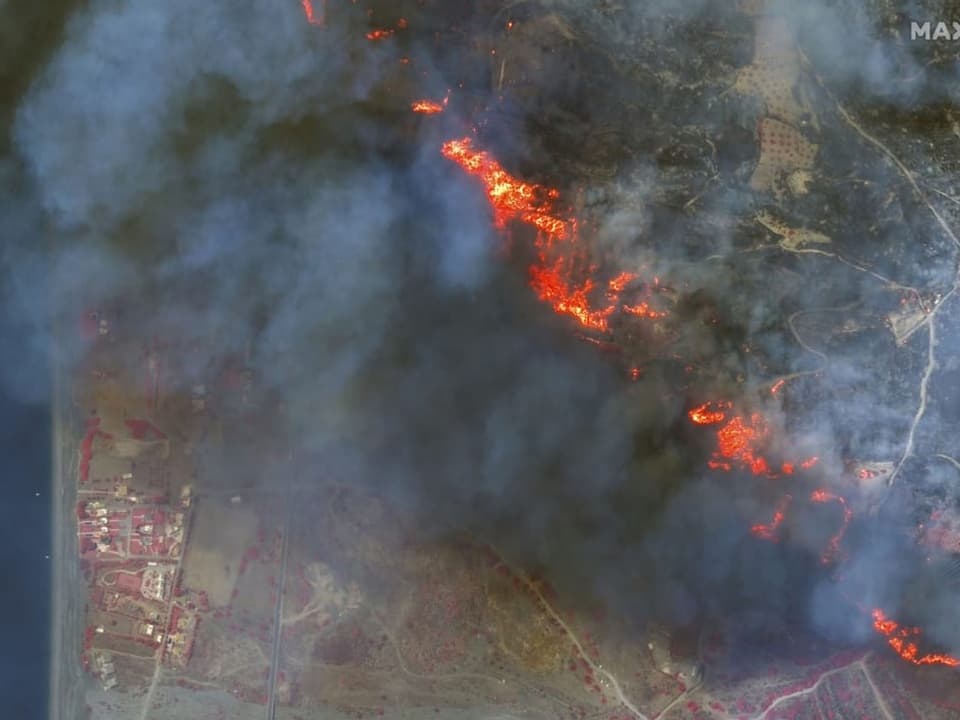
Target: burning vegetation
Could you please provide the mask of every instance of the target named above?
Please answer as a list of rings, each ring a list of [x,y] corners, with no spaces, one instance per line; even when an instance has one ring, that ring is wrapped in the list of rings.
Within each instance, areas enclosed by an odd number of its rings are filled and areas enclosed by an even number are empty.
[[[887,638],[887,642],[902,659],[915,665],[942,665],[950,667],[960,667],[960,660],[947,654],[931,653],[921,655],[916,641],[922,634],[921,628],[915,627],[903,626],[888,618],[882,610],[874,609],[871,614],[873,619],[873,627],[880,634]]]
[[[490,153],[476,148],[472,138],[468,136],[442,143],[441,154],[480,182],[492,210],[494,228],[505,232],[513,222],[527,225],[535,231],[535,260],[527,267],[529,286],[538,298],[558,314],[572,318],[581,330],[596,334],[609,334],[613,318],[618,315],[657,320],[668,315],[645,300],[629,302],[624,297],[639,280],[638,274],[627,271],[605,276],[591,260],[576,217],[560,204],[561,193],[557,188],[521,180],[507,171]],[[819,463],[816,455],[797,461],[772,462],[765,453],[771,439],[770,423],[761,412],[742,414],[734,412],[732,400],[709,401],[688,411],[689,420],[695,425],[714,428],[716,445],[707,464],[711,470],[727,472],[745,470],[756,476],[771,479],[793,476],[797,470],[810,470]],[[916,642],[922,633],[919,628],[902,626],[886,617],[880,609],[872,610],[873,627],[904,661],[917,665],[960,666],[960,660],[949,655],[932,653],[921,655]],[[844,497],[823,488],[812,490],[807,498],[812,505],[838,504],[842,511],[841,525],[830,538],[819,559],[825,565],[835,565],[843,560],[841,544],[854,513]],[[777,543],[795,496],[785,493],[776,504],[770,522],[751,525],[750,533],[757,538]],[[413,113],[438,116],[448,108],[449,94],[440,102],[423,98],[409,103]],[[365,35],[370,42],[388,39],[408,26],[403,18],[393,26],[372,29]],[[309,0],[301,0],[309,23],[322,24],[316,17]],[[779,378],[769,389],[770,395],[778,395],[786,380]],[[628,374],[633,381],[642,377],[644,369],[633,365]],[[860,469],[858,475],[862,480],[872,476],[873,471]],[[610,343],[585,335],[586,340],[604,346]],[[512,30],[513,20],[505,27]]]
[[[589,274],[597,268],[590,265],[578,231],[577,218],[568,216],[558,208],[560,194],[558,189],[522,181],[509,174],[497,160],[484,151],[475,150],[471,139],[467,137],[443,143],[442,150],[444,156],[481,181],[493,211],[495,228],[505,230],[512,221],[532,226],[537,232],[535,241],[537,261],[528,268],[530,286],[540,300],[550,305],[556,313],[573,317],[583,329],[604,332],[609,331],[609,321],[618,310],[631,315],[650,318],[664,317],[665,313],[656,311],[646,303],[624,305],[623,296],[629,285],[639,278],[636,274],[623,271],[601,285]],[[603,287],[602,300],[598,298],[598,287]]]
[[[786,516],[786,512],[792,501],[792,495],[785,495],[777,504],[772,520],[769,524],[756,524],[751,527],[751,533],[758,538],[774,542],[778,542],[778,531]]]
[[[688,417],[694,424],[703,426],[720,425],[716,431],[717,447],[708,463],[710,469],[732,471],[735,467],[748,470],[755,475],[775,478],[781,475],[792,475],[797,465],[803,469],[810,469],[819,461],[815,455],[797,463],[782,462],[779,474],[773,470],[771,464],[760,452],[771,436],[769,425],[762,413],[754,412],[748,416],[729,414],[732,404],[729,400],[705,403],[688,411]]]
[[[313,0],[301,0],[301,5],[303,9],[305,17],[308,23],[312,25],[320,26],[324,25],[324,9],[326,0],[318,0],[320,11],[317,12],[312,1]]]
[[[604,332],[609,329],[609,320],[618,311],[637,316],[656,319],[665,315],[646,304],[628,305],[622,302],[623,291],[638,278],[634,273],[622,272],[606,282],[603,304],[595,301],[597,284],[590,276],[574,281],[575,258],[584,252],[579,246],[577,218],[565,216],[558,208],[560,193],[557,189],[524,182],[511,175],[486,152],[476,150],[470,137],[443,143],[442,154],[469,174],[481,180],[492,209],[496,228],[504,231],[511,221],[519,221],[535,228],[538,261],[529,267],[530,285],[539,299],[549,304],[557,313],[573,317],[583,329]],[[797,468],[810,471],[820,459],[812,455],[798,462],[782,461],[778,470],[762,453],[771,436],[770,424],[761,413],[734,414],[731,400],[707,402],[688,411],[690,421],[699,426],[716,426],[716,448],[708,462],[710,469],[728,472],[738,469],[747,470],[754,475],[773,479],[794,474]],[[874,629],[888,637],[888,643],[904,660],[920,665],[938,664],[956,666],[960,661],[948,655],[932,654],[918,656],[917,645],[906,638],[921,634],[918,628],[900,628],[894,623],[876,620],[883,617],[879,610],[874,610]],[[820,557],[824,565],[833,565],[842,559],[841,544],[854,514],[844,497],[824,489],[815,489],[808,498],[814,504],[838,503],[843,513],[841,526],[830,538]],[[777,502],[771,522],[751,525],[750,533],[760,539],[776,542],[794,497],[787,493]],[[770,388],[774,395],[784,386],[781,379]],[[633,379],[639,378],[641,372],[636,367],[630,372]],[[569,252],[563,254],[554,252],[561,247]]]

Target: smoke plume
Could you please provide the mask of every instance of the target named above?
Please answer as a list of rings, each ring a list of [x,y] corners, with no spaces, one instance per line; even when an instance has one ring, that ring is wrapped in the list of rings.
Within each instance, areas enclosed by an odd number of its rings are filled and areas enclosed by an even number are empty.
[[[829,308],[879,302],[885,291],[848,269],[755,252],[757,202],[745,189],[756,154],[750,101],[719,95],[753,54],[752,24],[728,2],[653,3],[612,16],[573,2],[521,3],[516,12],[566,17],[553,38],[580,47],[582,68],[602,68],[621,78],[632,57],[666,56],[672,69],[696,76],[710,66],[729,70],[703,78],[702,103],[677,85],[657,85],[638,63],[633,86],[547,73],[533,78],[579,128],[625,123],[699,127],[665,149],[655,131],[597,177],[574,176],[605,138],[572,149],[561,128],[551,137],[524,98],[506,92],[505,111],[466,112],[498,103],[482,54],[436,46],[411,10],[411,32],[393,44],[367,42],[367,20],[359,9],[329,0],[323,28],[306,22],[300,3],[93,0],[69,11],[54,50],[33,68],[17,96],[0,183],[4,186],[3,310],[35,328],[15,363],[4,349],[3,383],[42,403],[45,381],[31,376],[29,357],[55,344],[69,365],[82,363],[85,348],[49,328],[70,328],[80,308],[120,303],[127,323],[201,347],[178,378],[182,392],[239,353],[248,353],[263,393],[279,399],[282,431],[312,467],[306,482],[337,478],[388,494],[442,530],[459,527],[495,537],[522,563],[543,567],[577,600],[599,596],[634,621],[734,618],[746,637],[773,617],[798,622],[840,644],[868,639],[870,618],[853,610],[818,557],[842,513],[797,510],[789,543],[757,543],[745,518],[768,518],[781,491],[771,482],[738,470],[718,477],[706,469],[715,438],[690,427],[685,411],[694,403],[724,398],[765,413],[785,456],[820,456],[814,475],[822,486],[838,487],[845,457],[899,458],[909,419],[858,355],[872,349],[837,346],[819,378],[804,374],[791,389],[789,408],[768,392],[767,377],[818,370],[818,356],[799,346],[785,322],[795,312],[800,335],[832,321]],[[492,220],[481,189],[438,153],[441,142],[476,121],[505,163],[544,176],[558,169],[595,223],[592,249],[606,265],[644,272],[677,286],[678,366],[652,361],[634,384],[531,293]],[[953,99],[955,91],[898,40],[877,28],[865,6],[819,2],[787,7],[809,60],[837,94],[901,106]],[[960,650],[954,590],[933,583],[926,599],[905,592],[918,577],[916,558],[891,531],[911,509],[884,510],[849,527],[844,551],[851,557],[844,592],[896,612],[903,604],[946,649]],[[401,56],[420,70],[430,92],[466,82],[471,95],[431,124],[409,114],[409,99],[425,88],[403,79]],[[484,2],[471,11],[434,2],[434,26],[445,30],[448,16],[465,34],[485,32],[499,16]],[[842,249],[857,242],[843,208],[830,207],[821,223]],[[839,168],[880,183],[900,181],[884,158],[849,167],[838,150]],[[929,468],[928,482],[945,489],[947,467]],[[706,369],[690,382],[681,367],[696,360]],[[919,383],[924,357],[921,342],[911,371]],[[959,336],[944,328],[944,358]],[[891,89],[886,77],[922,75]],[[683,153],[713,159],[691,169]],[[796,200],[797,216],[822,196]],[[397,13],[377,8],[385,26]]]

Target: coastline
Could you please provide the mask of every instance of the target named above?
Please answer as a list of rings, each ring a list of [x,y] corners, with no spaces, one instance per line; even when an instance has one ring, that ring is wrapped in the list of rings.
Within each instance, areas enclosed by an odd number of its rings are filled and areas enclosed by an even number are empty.
[[[51,598],[49,693],[49,720],[76,720],[83,717],[84,699],[83,695],[84,679],[80,662],[83,610],[78,587],[82,586],[77,558],[76,535],[72,531],[72,510],[76,501],[77,444],[74,412],[55,337],[51,350],[51,451],[52,457],[51,497],[51,551],[50,576]]]

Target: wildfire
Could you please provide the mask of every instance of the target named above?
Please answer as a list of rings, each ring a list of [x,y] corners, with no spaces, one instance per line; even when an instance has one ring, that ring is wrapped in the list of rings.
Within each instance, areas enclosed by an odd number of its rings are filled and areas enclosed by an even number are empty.
[[[840,528],[831,538],[821,556],[821,562],[824,564],[830,564],[838,557],[840,549],[840,544],[847,529],[852,519],[853,512],[847,505],[845,498],[825,490],[820,489],[813,491],[810,498],[812,502],[819,503],[836,502],[841,505],[843,512],[843,522]]]
[[[393,27],[381,28],[372,30],[366,33],[366,38],[371,41],[377,41],[389,38],[395,34],[397,30],[405,30],[408,26],[408,21],[404,18],[400,18]]]
[[[606,283],[606,305],[597,309],[591,305],[590,296],[597,286],[591,277],[577,283],[573,279],[574,264],[569,257],[551,257],[548,253],[556,244],[575,240],[577,232],[576,218],[563,218],[554,207],[560,196],[558,190],[516,179],[488,154],[474,149],[471,138],[447,141],[442,147],[442,155],[482,181],[494,215],[495,226],[502,231],[510,221],[520,221],[537,228],[538,262],[529,268],[531,285],[540,299],[549,302],[556,312],[573,316],[587,329],[608,330],[608,319],[619,308],[626,314],[653,319],[665,316],[645,302],[621,304],[622,295],[637,276],[624,271]],[[731,401],[706,402],[688,412],[691,421],[699,425],[722,425],[717,431],[717,448],[708,464],[713,469],[732,470],[734,463],[749,468],[754,474],[777,477],[759,451],[769,436],[769,425],[759,412],[747,417],[736,415],[728,419]],[[920,654],[914,639],[922,635],[919,628],[901,626],[876,608],[872,613],[874,628],[903,659],[916,665],[960,666],[960,659],[944,654]],[[844,498],[824,490],[815,490],[809,498],[814,503],[838,502],[842,506],[844,518],[841,528],[831,539],[822,556],[825,563],[834,559],[853,515]],[[777,504],[770,524],[754,524],[749,531],[757,537],[776,542],[779,529],[793,500],[792,495],[785,495]],[[414,112],[433,115],[444,111],[450,93],[443,101],[417,100],[410,104]],[[408,26],[402,17],[394,27],[370,30],[365,36],[370,42],[386,39]],[[323,16],[316,17],[311,0],[300,0],[308,24],[323,25]],[[798,463],[802,469],[809,469],[819,461],[816,456]],[[782,474],[793,474],[795,465],[784,461],[781,467]],[[771,394],[776,394],[786,381],[781,378],[770,387]],[[862,480],[876,476],[873,470],[861,470],[858,474]],[[629,375],[635,380],[641,376],[642,370],[633,366]],[[605,345],[595,338],[582,337],[597,346]],[[401,57],[400,63],[409,64],[409,58]],[[508,30],[514,26],[512,20],[507,23]]]
[[[520,181],[513,177],[503,169],[501,165],[486,152],[474,150],[471,138],[467,137],[459,140],[452,140],[444,143],[441,150],[444,157],[455,162],[468,174],[478,177],[483,183],[490,203],[493,209],[495,224],[498,229],[504,229],[510,220],[517,219],[534,225],[555,239],[565,239],[571,231],[571,224],[553,214],[552,204],[560,197],[558,190]]]
[[[444,157],[456,163],[469,174],[481,179],[494,214],[495,227],[502,230],[512,221],[519,221],[537,228],[537,260],[529,269],[529,283],[539,299],[550,304],[556,313],[572,316],[585,328],[598,331],[608,331],[608,321],[620,305],[621,296],[637,275],[624,271],[608,281],[605,288],[606,304],[597,307],[591,299],[598,286],[592,278],[575,280],[576,266],[571,255],[579,250],[574,241],[578,235],[576,218],[565,219],[555,207],[560,195],[557,189],[522,181],[512,176],[488,153],[474,149],[471,138],[466,138],[445,142],[441,150]],[[562,243],[567,243],[567,254],[553,252]],[[659,317],[663,315],[648,308],[645,317]],[[624,312],[636,312],[625,306]]]
[[[444,104],[429,100],[419,100],[411,103],[411,109],[415,112],[425,114],[437,114],[444,111]]]
[[[726,418],[726,414],[722,410],[730,408],[732,404],[728,401],[722,401],[718,402],[707,402],[700,406],[689,411],[688,416],[695,424],[704,425],[718,424]]]
[[[788,508],[793,499],[791,495],[785,495],[777,504],[771,523],[767,524],[756,524],[751,527],[751,533],[759,538],[775,542],[777,542],[777,532],[785,517]]]
[[[371,41],[379,41],[391,37],[395,31],[391,28],[384,29],[378,29],[372,30],[366,33],[366,38]]]
[[[688,416],[693,423],[700,425],[716,425],[726,422],[717,431],[717,449],[707,464],[711,469],[731,471],[735,465],[749,469],[753,474],[776,478],[779,474],[772,470],[769,461],[759,453],[762,446],[768,439],[770,432],[766,419],[759,413],[754,413],[747,417],[736,415],[727,420],[727,412],[733,404],[728,401],[706,402],[688,412]],[[785,462],[781,464],[780,473],[786,475],[794,474],[795,463]],[[811,457],[799,463],[801,468],[809,469],[818,462],[818,457]]]
[[[411,104],[411,109],[415,112],[423,114],[435,114],[442,113],[448,104],[450,95],[449,89],[447,93],[441,102],[424,99],[415,101]]]
[[[711,468],[728,470],[732,469],[731,461],[750,469],[755,476],[769,474],[770,468],[766,459],[756,453],[757,447],[763,443],[769,435],[769,427],[764,417],[759,413],[753,413],[748,420],[740,415],[734,417],[717,431],[718,449],[708,464]]]
[[[923,632],[917,627],[902,627],[896,622],[890,619],[879,609],[872,610],[873,626],[875,631],[887,638],[887,642],[897,653],[901,658],[916,665],[933,665],[937,664],[952,667],[960,666],[960,660],[947,654],[933,653],[920,655],[917,644],[911,638],[918,638]]]
[[[644,302],[635,305],[623,305],[623,311],[627,313],[651,319],[658,319],[666,316],[666,312],[657,311],[650,307],[648,303]]]
[[[325,0],[320,0],[321,4],[321,12],[319,16],[316,15],[311,0],[300,0],[308,24],[320,26],[324,24],[324,17]]]

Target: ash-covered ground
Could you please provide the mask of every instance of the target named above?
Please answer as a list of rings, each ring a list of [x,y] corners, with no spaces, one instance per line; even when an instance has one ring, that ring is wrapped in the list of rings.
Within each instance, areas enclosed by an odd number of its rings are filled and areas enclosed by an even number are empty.
[[[701,657],[710,628],[723,627],[729,652],[712,690],[791,654],[787,633],[831,652],[871,648],[913,672],[913,658],[960,655],[959,583],[949,539],[929,531],[958,512],[957,233],[960,229],[960,128],[955,41],[910,39],[910,22],[960,18],[946,3],[842,2],[529,2],[89,2],[32,9],[11,0],[1,6],[9,70],[4,74],[4,311],[35,328],[30,352],[58,351],[80,367],[87,351],[65,333],[82,307],[110,307],[123,325],[195,347],[167,392],[184,393],[242,353],[255,375],[273,433],[296,450],[298,487],[335,481],[394,503],[438,544],[465,532],[495,545],[517,569],[547,577],[571,610],[603,606],[642,647],[649,622],[693,633]],[[511,180],[557,191],[513,207],[441,148],[464,136]],[[250,443],[238,442],[215,455],[216,475],[245,491],[274,483],[274,469]],[[23,348],[5,348],[3,382],[41,404]],[[907,657],[875,628],[876,609],[923,634]],[[544,232],[530,218],[561,218],[571,237],[543,252]],[[603,288],[621,272],[631,275],[623,295],[607,301]],[[689,412],[707,403],[723,417],[697,424]],[[411,102],[436,101],[436,114],[412,112]],[[956,680],[939,662],[917,670]]]

